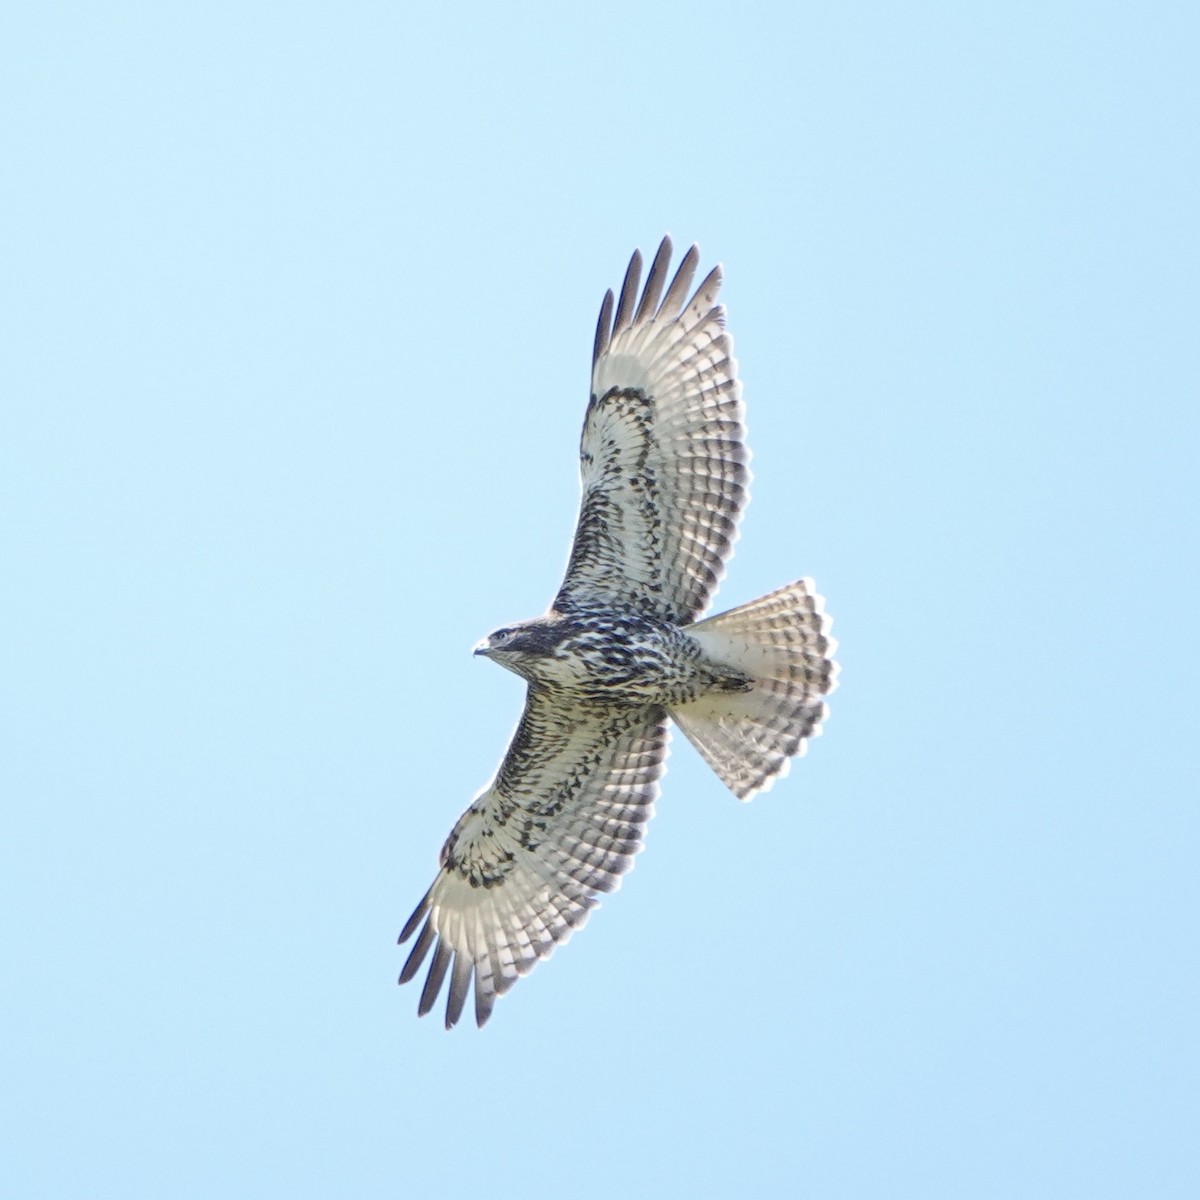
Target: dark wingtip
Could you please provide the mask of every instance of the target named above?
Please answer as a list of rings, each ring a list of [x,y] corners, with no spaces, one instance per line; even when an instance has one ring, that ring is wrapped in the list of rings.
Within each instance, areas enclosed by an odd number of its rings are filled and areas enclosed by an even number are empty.
[[[474,978],[474,1008],[477,1027],[482,1028],[491,1013],[497,993],[497,980],[503,983],[503,975],[497,975],[498,957],[494,947],[489,961],[477,966]]]
[[[673,251],[673,246],[669,233],[663,238],[655,255],[634,320],[637,324],[656,315],[658,306],[666,279],[666,274]]]
[[[418,1007],[418,1016],[424,1016],[431,1010],[435,1003],[451,960],[452,952],[444,940],[439,940],[420,999]]]
[[[699,260],[699,245],[693,244],[686,253],[681,261],[659,311],[665,316],[672,317],[678,316],[685,306],[690,288]]]
[[[453,1028],[461,1016],[470,986],[473,972],[473,961],[460,949],[455,955],[445,1018],[445,1027],[448,1031]]]
[[[606,292],[598,319],[595,337],[593,355],[593,365],[608,348],[611,339],[614,296],[610,288]]]
[[[640,280],[643,260],[640,250],[635,250],[630,260],[624,279],[613,324],[613,336],[615,336],[630,324],[633,318],[634,304]]]
[[[420,937],[413,947],[403,967],[398,980],[400,985],[407,983],[415,976],[425,958],[436,935],[431,920],[427,920]]]

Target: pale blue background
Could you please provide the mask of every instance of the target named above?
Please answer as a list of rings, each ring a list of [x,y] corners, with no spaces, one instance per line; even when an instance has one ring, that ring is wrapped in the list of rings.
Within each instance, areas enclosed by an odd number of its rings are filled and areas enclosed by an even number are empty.
[[[1198,1194],[1197,623],[1200,37],[1193,3],[485,6],[11,4],[0,19],[2,722],[0,1193],[15,1197],[1190,1197]],[[431,878],[444,834],[496,765],[520,706],[520,683],[468,652],[491,627],[541,611],[557,586],[576,506],[576,451],[595,311],[605,288],[666,230],[726,264],[729,316],[745,378],[757,484],[722,606],[811,573],[835,615],[844,675],[826,734],[776,791],[741,807],[680,739],[639,867],[576,939],[503,1000],[484,1033],[415,1019],[416,988],[396,989],[398,930]]]

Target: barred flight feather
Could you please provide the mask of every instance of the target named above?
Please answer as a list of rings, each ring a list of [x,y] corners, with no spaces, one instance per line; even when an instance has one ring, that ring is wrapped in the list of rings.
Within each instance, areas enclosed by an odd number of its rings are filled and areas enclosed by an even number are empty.
[[[635,607],[675,623],[693,619],[703,611],[722,576],[736,537],[736,523],[748,499],[749,472],[740,383],[730,335],[724,330],[724,311],[717,302],[722,276],[718,266],[687,299],[699,256],[694,245],[684,258],[660,306],[657,302],[672,250],[665,238],[654,260],[640,303],[634,304],[642,266],[640,253],[633,256],[610,329],[611,300],[602,305],[593,366],[592,393],[581,440],[582,496],[578,527],[565,579],[554,605],[559,610],[606,601]]]
[[[462,816],[442,851],[442,871],[405,926],[402,943],[422,928],[401,974],[401,983],[414,977],[432,947],[435,956],[418,1009],[423,1014],[433,1005],[453,959],[446,1023],[448,1029],[458,1020],[473,975],[477,1018],[489,1015],[495,999],[585,922],[598,893],[614,891],[641,846],[643,828],[651,816],[666,753],[666,717],[662,709],[623,711],[601,718],[561,713],[542,695],[531,691],[523,719],[496,780]]]

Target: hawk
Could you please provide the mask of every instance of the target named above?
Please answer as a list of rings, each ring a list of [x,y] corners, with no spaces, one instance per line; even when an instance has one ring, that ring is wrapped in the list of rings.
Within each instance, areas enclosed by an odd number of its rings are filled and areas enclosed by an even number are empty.
[[[445,1028],[458,1022],[473,984],[476,1023],[484,1025],[498,997],[585,922],[600,893],[615,890],[639,850],[664,767],[671,718],[738,798],[745,800],[775,782],[820,728],[836,671],[828,619],[810,580],[800,580],[751,603],[701,619],[730,556],[750,477],[737,366],[718,295],[723,276],[718,266],[691,292],[700,252],[692,245],[667,286],[672,244],[664,237],[639,296],[642,257],[634,252],[616,303],[611,289],[602,303],[594,344],[591,393],[580,446],[582,498],[565,580],[546,615],[498,629],[475,650],[526,679],[528,687],[523,715],[496,777],[460,818],[441,850],[439,873],[404,928],[399,942],[418,936],[399,978],[408,983],[433,953],[417,1011],[427,1014],[449,975]]]

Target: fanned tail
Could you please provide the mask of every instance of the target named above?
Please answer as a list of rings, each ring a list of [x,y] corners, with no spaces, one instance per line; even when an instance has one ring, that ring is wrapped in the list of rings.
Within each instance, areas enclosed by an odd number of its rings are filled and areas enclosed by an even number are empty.
[[[830,621],[810,579],[800,580],[750,603],[686,627],[712,661],[733,667],[754,681],[746,692],[715,692],[670,710],[673,718],[699,752],[739,799],[747,800],[787,772],[791,758],[804,752],[806,738],[818,735],[827,711],[822,699],[835,688],[837,666],[832,657],[837,645],[829,634]]]

